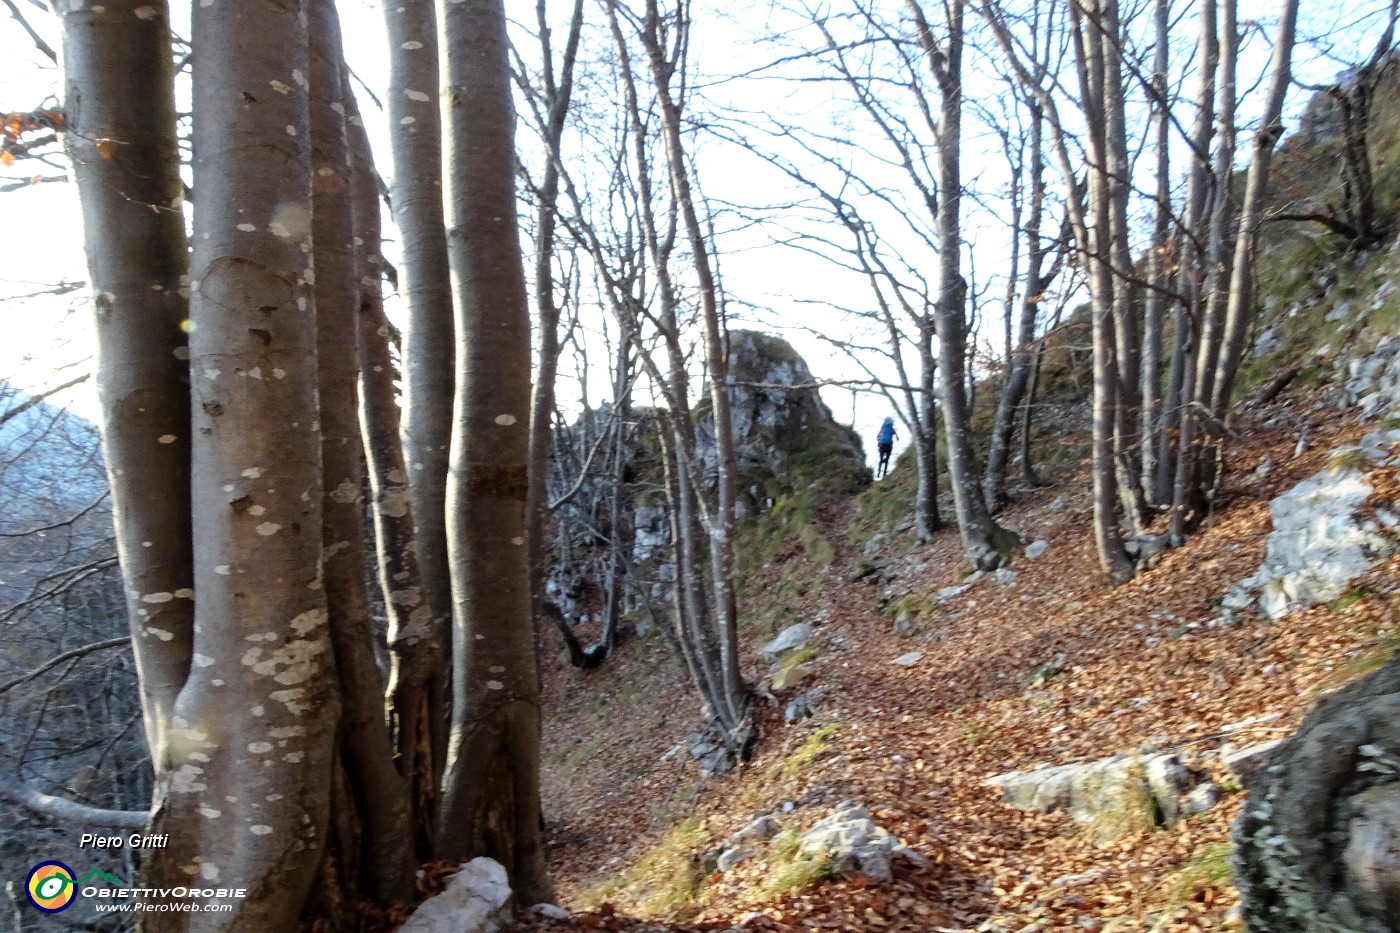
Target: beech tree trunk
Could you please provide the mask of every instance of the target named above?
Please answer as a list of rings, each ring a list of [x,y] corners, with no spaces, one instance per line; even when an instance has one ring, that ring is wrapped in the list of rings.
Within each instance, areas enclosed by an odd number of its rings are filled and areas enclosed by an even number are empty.
[[[938,430],[937,359],[933,348],[934,330],[933,326],[924,326],[920,333],[919,353],[921,382],[917,402],[912,391],[906,393],[913,420],[909,425],[916,456],[917,481],[915,505],[915,524],[917,538],[924,543],[930,541],[935,533],[946,526],[939,510],[938,499],[939,492],[937,444]]]
[[[505,15],[502,0],[465,0],[440,5],[448,247],[453,276],[457,335],[457,384],[448,486],[448,534],[453,600],[453,714],[439,830],[440,855],[451,860],[485,854],[504,864],[518,898],[529,904],[551,899],[540,829],[538,680],[530,609],[529,570],[525,537],[530,405],[528,309],[516,211],[514,128]]]
[[[1029,384],[1033,357],[1036,353],[1035,328],[1039,307],[1049,283],[1044,267],[1047,250],[1042,240],[1041,231],[1045,196],[1043,140],[1043,109],[1032,100],[1028,105],[1030,112],[1030,151],[1026,168],[1030,189],[1027,221],[1021,234],[1026,242],[1026,273],[1007,371],[998,401],[983,479],[983,495],[989,509],[995,509],[1006,501],[1005,482],[1017,412]]]
[[[613,379],[614,418],[610,469],[609,512],[609,539],[605,589],[606,603],[602,632],[597,642],[588,652],[595,664],[607,659],[617,644],[619,624],[623,610],[624,576],[628,563],[623,549],[627,541],[623,531],[629,499],[629,486],[626,479],[632,433],[630,428],[633,378],[632,343],[630,332],[619,334],[615,355]]]
[[[727,336],[723,333],[709,248],[693,197],[681,131],[681,112],[669,86],[674,63],[665,59],[657,0],[647,0],[644,35],[655,91],[673,195],[689,241],[697,281],[715,437],[716,477],[716,501],[708,522],[709,562],[713,600],[712,609],[718,649],[718,711],[732,747],[743,747],[749,740],[747,691],[739,674],[737,600],[734,584],[734,540],[737,479],[731,414]]]
[[[531,580],[532,620],[539,617],[545,582],[545,529],[548,501],[548,468],[552,421],[555,411],[555,387],[560,349],[558,334],[560,312],[554,293],[554,266],[559,192],[562,169],[562,141],[572,92],[574,68],[583,20],[583,0],[575,0],[562,60],[556,76],[544,0],[537,0],[538,35],[543,64],[545,125],[542,129],[547,161],[536,199],[538,212],[535,237],[534,290],[537,313],[537,366],[530,411],[530,477],[527,506],[527,534]]]
[[[142,886],[181,887],[193,881],[247,889],[256,896],[234,901],[232,911],[198,915],[200,930],[275,933],[294,930],[326,840],[340,703],[321,570],[321,440],[317,422],[317,347],[311,248],[311,161],[308,143],[307,31],[300,3],[271,0],[255,12],[233,4],[195,5],[193,40],[202,57],[194,75],[194,185],[203,203],[194,220],[190,349],[192,381],[192,517],[196,602],[193,664],[173,712],[168,769],[159,782],[152,830],[169,835],[169,847],[152,851]],[[166,911],[146,917],[147,930],[182,931],[191,915]]]
[[[1216,106],[1216,90],[1220,55],[1216,0],[1203,0],[1200,13],[1201,33],[1198,43],[1200,85],[1192,134],[1182,235],[1181,264],[1178,285],[1180,296],[1173,317],[1175,336],[1168,393],[1164,405],[1162,470],[1160,492],[1167,493],[1161,498],[1172,503],[1169,533],[1173,545],[1181,544],[1187,531],[1192,458],[1196,420],[1186,416],[1195,393],[1197,352],[1205,263],[1206,231],[1211,180],[1210,150]]]
[[[101,407],[100,425],[134,652],[141,689],[146,738],[158,776],[168,764],[170,716],[190,666],[194,609],[189,487],[190,471],[189,349],[182,325],[188,310],[187,246],[182,214],[168,5],[160,0],[120,0],[100,8],[70,0],[54,3],[62,25],[66,145],[83,210],[84,242],[94,306],[96,341],[96,386]]]
[[[374,654],[365,571],[364,516],[364,454],[357,407],[357,328],[359,291],[356,277],[352,186],[345,118],[350,91],[343,81],[340,23],[332,0],[309,0],[310,118],[313,176],[312,234],[323,483],[322,524],[322,571],[329,623],[341,693],[341,761],[363,835],[356,850],[341,853],[341,870],[352,894],[360,887],[375,901],[410,901],[415,893],[414,862],[407,787],[396,770],[384,715],[384,687]]]
[[[1175,255],[1171,226],[1173,211],[1170,166],[1171,121],[1168,77],[1170,41],[1170,0],[1154,0],[1155,50],[1151,79],[1152,99],[1152,123],[1156,160],[1156,184],[1152,241],[1148,257],[1147,287],[1145,295],[1141,373],[1141,482],[1145,504],[1154,508],[1163,505],[1158,478],[1163,451],[1161,434],[1163,341],[1169,274]]]
[[[1137,317],[1139,298],[1129,238],[1130,221],[1129,210],[1131,164],[1126,132],[1122,46],[1124,38],[1117,0],[1105,0],[1095,5],[1092,15],[1096,22],[1085,37],[1095,47],[1101,70],[1102,109],[1106,122],[1104,133],[1105,182],[1109,213],[1107,256],[1112,275],[1114,358],[1117,382],[1115,389],[1114,464],[1120,513],[1128,528],[1135,534],[1144,531],[1144,503],[1140,485],[1139,427],[1141,354]]]
[[[680,138],[679,101],[671,96],[670,81],[683,62],[687,21],[683,15],[663,29],[655,0],[648,0],[642,13],[628,11],[628,22],[637,24],[655,88],[664,160],[672,174],[672,188],[663,228],[653,207],[651,136],[642,116],[628,41],[621,28],[620,3],[609,0],[609,24],[619,59],[627,131],[632,145],[631,181],[642,240],[655,277],[659,310],[650,313],[638,298],[627,296],[616,305],[623,328],[631,334],[640,362],[653,383],[664,391],[668,409],[662,420],[661,435],[676,576],[673,620],[678,644],[704,704],[704,711],[734,755],[742,754],[753,734],[747,722],[747,698],[737,675],[737,642],[732,631],[725,632],[726,619],[735,619],[731,573],[722,587],[714,549],[732,544],[732,525],[725,527],[724,506],[718,505],[708,513],[710,566],[706,568],[702,464],[698,459],[696,425],[689,398],[689,374],[679,328],[679,299],[669,266],[689,187],[682,195],[675,173],[678,163],[684,171],[684,152]],[[650,355],[636,328],[644,316],[656,328],[664,348],[666,370]],[[722,416],[716,411],[716,433],[728,418],[727,407]],[[685,220],[687,238],[699,227],[697,214],[694,225]],[[712,348],[711,335],[706,336],[707,359]],[[711,303],[715,300],[711,275]]]
[[[1240,215],[1220,354],[1209,405],[1216,418],[1225,422],[1247,335],[1254,316],[1254,266],[1259,224],[1262,219],[1273,149],[1282,134],[1281,113],[1291,76],[1291,55],[1295,41],[1298,0],[1285,0],[1274,49],[1271,81],[1260,127],[1254,138],[1254,154],[1248,171]]]
[[[403,390],[403,439],[423,596],[433,613],[441,645],[451,644],[452,599],[446,536],[446,489],[449,449],[452,433],[455,341],[452,298],[443,209],[439,58],[436,14],[433,3],[385,0],[384,9],[390,53],[390,69],[386,108],[390,124],[394,171],[390,186],[394,219],[403,243],[398,287],[406,308]],[[429,711],[434,731],[434,767],[439,779],[444,766],[449,698],[443,708]]]
[[[1025,392],[1019,415],[1019,454],[1022,482],[1027,486],[1033,488],[1043,485],[1044,481],[1035,471],[1032,456],[1032,434],[1041,363],[1045,349],[1043,338],[1033,349],[1027,388]]]
[[[1015,537],[994,521],[983,498],[971,441],[970,415],[965,384],[966,322],[966,283],[961,274],[961,241],[959,223],[961,192],[960,164],[964,3],[960,0],[950,2],[946,41],[939,46],[916,0],[906,0],[919,33],[919,39],[940,92],[937,165],[939,191],[935,215],[939,252],[939,279],[934,309],[938,339],[938,394],[944,422],[948,471],[961,536],[968,559],[977,570],[992,570],[1003,563]]]
[[[1081,102],[1087,126],[1086,145],[1088,156],[1088,212],[1091,222],[1080,216],[1080,249],[1084,251],[1090,287],[1093,349],[1092,472],[1095,541],[1101,564],[1115,586],[1133,577],[1134,567],[1124,549],[1119,526],[1123,517],[1122,478],[1118,465],[1123,443],[1120,397],[1123,381],[1118,359],[1120,346],[1116,333],[1118,307],[1124,299],[1115,277],[1115,263],[1122,260],[1117,227],[1121,215],[1114,203],[1118,193],[1112,175],[1118,160],[1109,154],[1114,145],[1109,114],[1116,102],[1105,86],[1117,82],[1117,75],[1105,70],[1104,38],[1101,29],[1117,19],[1104,10],[1115,2],[1110,0],[1090,7],[1070,6],[1081,91]]]
[[[435,711],[443,709],[446,696],[445,649],[424,593],[418,561],[407,469],[400,440],[400,412],[394,384],[395,369],[390,350],[390,325],[382,307],[379,199],[366,131],[360,118],[351,107],[347,127],[351,145],[358,296],[358,342],[360,421],[368,467],[376,542],[378,574],[387,616],[387,644],[390,668],[386,693],[388,721],[399,774],[410,783],[409,796],[417,853],[421,861],[432,856],[433,806],[437,792],[434,767],[436,744],[440,738]]]

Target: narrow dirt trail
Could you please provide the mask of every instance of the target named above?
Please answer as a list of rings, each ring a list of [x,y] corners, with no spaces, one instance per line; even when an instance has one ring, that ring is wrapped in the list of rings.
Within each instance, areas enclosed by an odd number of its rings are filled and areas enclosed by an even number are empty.
[[[689,816],[711,846],[764,811],[797,828],[809,825],[843,799],[864,802],[878,822],[928,859],[926,868],[897,863],[895,880],[881,885],[855,873],[787,893],[760,897],[770,866],[756,858],[703,880],[694,900],[639,918],[624,891],[568,921],[530,921],[519,930],[985,930],[1222,930],[1235,895],[1227,886],[1184,892],[1166,916],[1180,870],[1210,845],[1224,842],[1242,795],[1234,791],[1212,810],[1170,828],[1100,844],[1065,816],[1023,813],[1005,806],[983,782],[994,774],[1166,746],[1192,754],[1220,746],[1224,727],[1269,713],[1280,718],[1230,736],[1236,742],[1273,738],[1291,729],[1335,664],[1372,643],[1387,600],[1370,598],[1336,613],[1323,606],[1273,624],[1218,625],[1211,600],[1259,566],[1268,530],[1267,500],[1320,468],[1327,447],[1350,440],[1354,430],[1320,422],[1311,452],[1293,461],[1291,434],[1260,429],[1236,456],[1225,507],[1187,546],[1165,555],[1159,566],[1115,591],[1105,585],[1093,551],[1087,490],[1079,483],[1040,490],[999,517],[1027,540],[1047,541],[1044,556],[1013,560],[1014,580],[986,577],[937,606],[933,594],[954,583],[963,558],[955,529],[901,555],[880,554],[881,574],[851,580],[859,555],[845,534],[851,503],[825,509],[817,518],[836,553],[823,588],[793,603],[787,622],[818,619],[810,679],[779,697],[784,701],[814,685],[822,689],[813,718],[785,725],[780,707],[760,703],[761,742],[756,759],[729,775],[701,780],[689,757],[672,749],[695,713],[685,680],[667,665],[659,638],[633,644],[607,682],[618,695],[602,717],[581,707],[588,685],[578,675],[551,671],[546,746],[575,742],[595,723],[605,731],[584,760],[546,767],[552,862],[564,906],[580,909],[600,883],[632,872],[675,822]],[[927,607],[910,635],[898,637],[881,603],[906,598],[905,605]],[[1374,569],[1368,583],[1378,595],[1396,589],[1396,558]],[[628,696],[619,685],[645,674],[654,688]],[[1265,456],[1280,465],[1262,479],[1251,468]],[[761,673],[755,644],[745,672]],[[890,662],[918,651],[909,667]]]

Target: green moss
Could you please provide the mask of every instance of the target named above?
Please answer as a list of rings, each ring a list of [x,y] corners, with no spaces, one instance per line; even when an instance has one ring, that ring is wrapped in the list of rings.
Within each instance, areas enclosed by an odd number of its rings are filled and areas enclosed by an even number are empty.
[[[804,646],[784,654],[779,660],[777,667],[779,671],[786,670],[805,663],[815,658],[818,652],[812,646]]]
[[[593,908],[605,901],[621,899],[642,915],[673,914],[702,902],[708,874],[701,855],[708,848],[709,839],[699,816],[691,816],[670,829],[646,855],[629,870],[592,888],[583,895],[584,902]]]
[[[1057,661],[1051,661],[1040,665],[1031,671],[1026,680],[1027,684],[1031,686],[1040,686],[1063,673],[1063,665]]]
[[[1335,474],[1351,470],[1363,470],[1370,465],[1370,461],[1365,451],[1358,448],[1343,448],[1329,454],[1327,465],[1328,473]]]
[[[596,757],[602,747],[602,740],[598,735],[590,736],[576,736],[566,747],[554,751],[545,758],[544,763],[547,768],[559,775],[570,776],[584,763]]]
[[[1350,682],[1373,672],[1384,666],[1400,649],[1400,625],[1379,633],[1371,647],[1329,673],[1313,689],[1313,693],[1321,693],[1338,688]]]
[[[783,772],[784,781],[788,781],[810,768],[817,758],[830,747],[830,741],[846,726],[842,723],[836,722],[827,725],[812,733],[801,747],[785,758]]]
[[[906,447],[897,458],[888,475],[868,488],[858,496],[847,530],[848,537],[857,548],[862,547],[877,534],[891,532],[900,521],[913,518],[918,483],[917,474],[917,458],[913,447]]]
[[[804,855],[799,852],[800,837],[796,829],[788,829],[777,836],[769,843],[767,860],[768,872],[759,893],[763,899],[787,892],[804,889],[832,876],[832,865],[827,855]]]
[[[1102,800],[1100,808],[1088,826],[1088,834],[1097,841],[1105,842],[1143,833],[1152,832],[1157,828],[1159,814],[1157,806],[1141,766],[1135,763],[1128,771],[1125,780]]]
[[[1361,601],[1371,594],[1372,590],[1364,585],[1350,589],[1332,604],[1329,608],[1330,614],[1336,614],[1341,612]]]
[[[963,739],[970,746],[978,745],[995,736],[998,730],[996,724],[979,719],[966,721],[963,725]]]

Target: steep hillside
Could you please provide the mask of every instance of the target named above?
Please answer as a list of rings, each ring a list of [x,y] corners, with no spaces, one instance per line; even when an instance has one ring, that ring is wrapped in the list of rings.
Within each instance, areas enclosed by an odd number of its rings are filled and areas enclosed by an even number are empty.
[[[1268,530],[1266,500],[1326,464],[1326,448],[1358,434],[1320,411],[1300,414],[1316,445],[1296,459],[1293,428],[1261,429],[1238,456],[1228,507],[1208,529],[1129,586],[1110,591],[1096,571],[1083,484],[1065,483],[1009,510],[1005,520],[1024,535],[1047,543],[1042,556],[1015,560],[1011,575],[984,578],[956,595],[959,547],[954,533],[902,558],[878,554],[882,574],[849,580],[860,554],[844,542],[845,508],[821,516],[838,555],[823,587],[789,603],[786,619],[816,623],[806,655],[810,678],[764,707],[758,759],[730,776],[704,778],[677,741],[697,712],[677,665],[656,641],[636,644],[617,666],[590,675],[552,667],[546,747],[570,749],[549,759],[549,836],[563,903],[627,917],[670,920],[665,929],[716,929],[748,918],[745,929],[1024,929],[1028,923],[1055,929],[1214,929],[1226,919],[1233,897],[1220,875],[1220,848],[1242,794],[1218,752],[1284,734],[1341,669],[1385,646],[1378,633],[1393,626],[1394,558],[1358,584],[1355,596],[1268,625],[1220,623],[1218,597],[1259,564]],[[1170,748],[1224,790],[1221,804],[1167,829],[1127,801],[1108,840],[1062,814],[1020,813],[983,781],[1002,772]],[[844,800],[858,801],[930,864],[895,866],[891,884],[796,859],[780,840],[723,874],[711,863],[730,835],[766,812],[785,829],[806,829]],[[782,708],[801,694],[810,700],[812,717],[785,723]],[[767,670],[754,645],[745,670],[755,678]],[[1246,468],[1266,459],[1281,466],[1261,476]]]
[[[572,920],[533,919],[521,928],[645,930],[1210,930],[1239,928],[1225,855],[1257,744],[1288,735],[1320,696],[1381,663],[1397,646],[1400,557],[1384,557],[1334,599],[1271,622],[1222,604],[1230,587],[1259,569],[1271,528],[1268,502],[1318,472],[1358,469],[1349,447],[1398,426],[1387,413],[1400,399],[1400,244],[1351,251],[1322,224],[1282,221],[1269,224],[1261,243],[1261,313],[1240,384],[1224,494],[1202,530],[1128,585],[1110,590],[1094,556],[1083,449],[1086,382],[1074,322],[1052,338],[1037,426],[1046,488],[1024,488],[1001,519],[1031,543],[1003,573],[968,579],[954,529],[919,548],[908,533],[913,472],[908,461],[855,499],[780,506],[751,520],[744,552],[746,676],[760,687],[761,740],[755,760],[726,776],[706,776],[690,758],[683,737],[700,719],[680,665],[660,638],[635,641],[611,666],[588,674],[551,664],[546,671],[547,816],[552,866]],[[1324,101],[1281,151],[1274,193],[1276,213],[1326,211],[1337,157]],[[857,806],[908,850],[881,860],[833,860],[805,842]],[[1377,96],[1374,144],[1380,211],[1392,219],[1400,202],[1400,109],[1393,67]],[[1371,509],[1400,501],[1391,449],[1362,455]],[[767,639],[797,622],[809,627],[787,652],[762,651]]]

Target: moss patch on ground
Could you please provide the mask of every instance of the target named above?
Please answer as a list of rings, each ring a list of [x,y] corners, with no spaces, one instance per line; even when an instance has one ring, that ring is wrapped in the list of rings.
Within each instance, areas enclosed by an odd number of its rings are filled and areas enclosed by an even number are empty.
[[[583,897],[591,908],[606,902],[621,902],[646,915],[666,914],[679,918],[696,909],[703,903],[706,879],[712,867],[703,864],[703,853],[708,849],[710,840],[701,817],[691,816],[672,827],[644,857],[631,869],[592,888]]]

